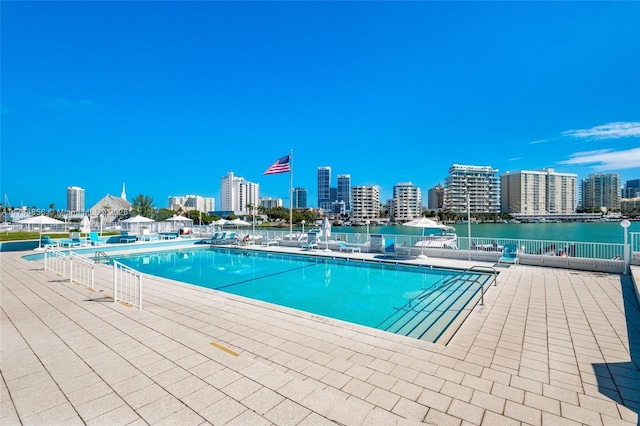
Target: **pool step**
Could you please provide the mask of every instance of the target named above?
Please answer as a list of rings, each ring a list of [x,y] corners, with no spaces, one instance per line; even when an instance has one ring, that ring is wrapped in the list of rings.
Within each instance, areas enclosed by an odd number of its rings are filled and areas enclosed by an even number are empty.
[[[429,341],[435,342],[445,328],[455,320],[464,309],[480,292],[480,284],[485,285],[490,276],[479,276],[475,274],[460,274],[447,280],[436,288],[428,289],[388,320],[386,330],[398,334]]]

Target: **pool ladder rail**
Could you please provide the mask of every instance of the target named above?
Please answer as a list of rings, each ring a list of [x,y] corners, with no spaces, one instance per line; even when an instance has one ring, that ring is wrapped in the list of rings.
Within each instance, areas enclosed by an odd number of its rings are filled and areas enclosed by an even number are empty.
[[[474,291],[472,295],[462,296],[478,283],[480,287],[481,296],[479,301],[480,306],[484,304],[485,283],[496,285],[497,271],[493,267],[479,267],[470,268],[454,276],[449,277],[425,290],[421,294],[410,300],[404,307],[398,308],[397,314],[393,315],[382,322],[379,326],[388,325],[382,329],[411,337],[433,341],[439,340],[452,323],[457,321],[464,309],[468,315],[469,310],[465,308],[474,298],[478,291]],[[462,291],[456,298],[452,297],[454,293]],[[450,294],[445,294],[444,290],[450,289]],[[479,276],[477,272],[485,272]],[[447,323],[445,327],[441,327],[443,323]],[[491,277],[487,278],[489,272]]]
[[[100,263],[101,258],[103,258],[106,262],[107,264],[111,264],[114,262],[113,261],[105,252],[101,251],[96,251],[94,255],[94,263]]]

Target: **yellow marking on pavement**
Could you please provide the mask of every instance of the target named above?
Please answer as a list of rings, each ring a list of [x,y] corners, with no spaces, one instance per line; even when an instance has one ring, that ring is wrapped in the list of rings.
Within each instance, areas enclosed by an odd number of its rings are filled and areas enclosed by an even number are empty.
[[[210,344],[215,347],[228,353],[234,356],[239,356],[240,354],[229,349],[221,345],[214,342],[211,342]]]

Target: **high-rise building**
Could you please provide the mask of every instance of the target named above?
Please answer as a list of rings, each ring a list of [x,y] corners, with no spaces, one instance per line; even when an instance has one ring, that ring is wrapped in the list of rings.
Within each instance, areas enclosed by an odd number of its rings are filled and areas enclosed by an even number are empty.
[[[393,192],[394,207],[392,215],[396,221],[409,221],[422,216],[422,200],[420,188],[412,184],[412,182],[402,182],[394,185]]]
[[[293,188],[293,209],[304,209],[308,208],[308,190],[304,188]]]
[[[592,174],[586,179],[582,180],[581,206],[586,210],[620,210],[620,174],[612,173],[614,174]]]
[[[497,176],[498,170],[489,166],[481,166],[459,165],[455,164],[450,167],[448,176],[445,181],[444,208],[455,213],[467,213],[467,197],[469,197],[470,213],[500,213],[500,182]]]
[[[439,210],[443,208],[444,198],[444,187],[441,185],[436,185],[436,186],[428,190],[428,201],[427,206],[429,210]]]
[[[575,213],[577,208],[577,174],[558,173],[551,169],[543,169],[539,171],[527,171],[505,172],[500,176],[501,212],[538,215],[543,214],[568,214]]]
[[[234,176],[233,172],[229,171],[227,175],[221,178],[221,211],[231,211],[246,214],[252,213],[247,205],[257,206],[259,202],[259,185],[248,181],[241,177]]]
[[[176,211],[179,210],[189,211],[194,210],[207,213],[215,210],[215,198],[211,197],[205,197],[194,195],[186,195],[182,196],[168,196],[169,209]]]
[[[640,179],[636,179],[634,180],[628,180],[625,185],[625,187],[622,191],[622,198],[628,199],[640,197]]]
[[[350,212],[351,208],[350,202],[351,198],[351,178],[349,174],[338,174],[337,177],[337,188],[336,201],[340,202],[344,202],[344,208],[346,212]]]
[[[69,186],[67,189],[67,212],[84,212],[85,208],[85,191],[83,188],[75,186]]]
[[[363,220],[378,219],[380,216],[380,192],[379,187],[375,186],[352,186],[351,218],[355,220]]]
[[[317,168],[317,187],[318,207],[327,211],[331,210],[330,209],[331,199],[331,167],[327,166],[322,166]]]

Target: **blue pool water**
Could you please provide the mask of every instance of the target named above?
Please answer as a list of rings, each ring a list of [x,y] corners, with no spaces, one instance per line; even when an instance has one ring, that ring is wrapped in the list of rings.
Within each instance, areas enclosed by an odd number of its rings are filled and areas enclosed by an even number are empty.
[[[460,295],[474,296],[479,289],[479,285],[472,288],[448,285],[463,272],[426,267],[403,266],[392,264],[308,256],[298,256],[220,248],[190,248],[178,250],[119,256],[115,259],[141,272],[267,302],[362,325],[391,331],[406,335],[408,327],[398,321],[407,321],[405,313],[427,309],[438,313],[442,329],[431,331],[430,335],[439,336],[455,316],[451,314],[453,308],[455,314],[465,307]],[[441,296],[427,307],[426,302],[441,294],[448,294],[453,301],[445,302]],[[442,286],[441,292],[434,291]]]

